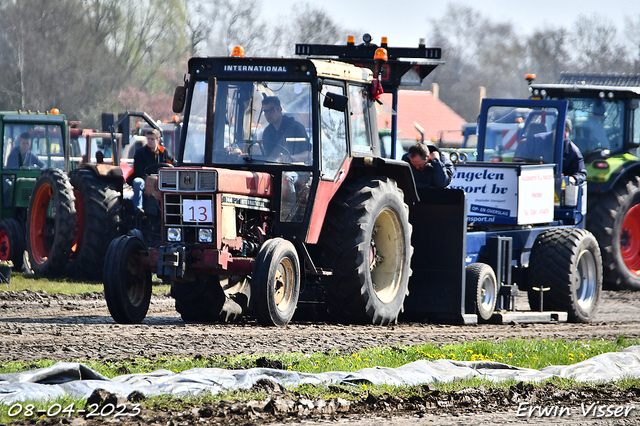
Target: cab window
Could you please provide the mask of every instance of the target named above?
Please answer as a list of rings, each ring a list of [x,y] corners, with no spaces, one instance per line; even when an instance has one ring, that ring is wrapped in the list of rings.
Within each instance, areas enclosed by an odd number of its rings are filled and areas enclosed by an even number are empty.
[[[321,153],[321,158],[323,179],[330,180],[335,179],[347,155],[346,126],[345,112],[329,109],[323,105],[321,109],[320,123]],[[328,92],[335,93],[344,96],[344,88],[325,84],[321,93],[321,103]]]

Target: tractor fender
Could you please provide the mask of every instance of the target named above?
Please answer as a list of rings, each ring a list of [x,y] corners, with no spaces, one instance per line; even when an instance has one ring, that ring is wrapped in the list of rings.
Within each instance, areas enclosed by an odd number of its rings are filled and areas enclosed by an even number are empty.
[[[124,180],[122,169],[120,167],[107,164],[101,164],[83,163],[76,168],[78,169],[85,169],[90,170],[94,173],[96,177],[101,177],[110,178],[118,180]]]
[[[606,182],[600,183],[588,182],[587,187],[589,193],[605,193],[612,190],[615,187],[621,182],[627,182],[630,180],[635,180],[635,176],[640,176],[640,161],[629,161],[618,169],[616,172],[612,174],[610,179]]]
[[[371,175],[380,176],[386,176],[396,181],[399,188],[403,191],[405,203],[410,206],[414,204],[420,200],[412,172],[410,164],[401,160],[396,160],[379,157],[373,159],[364,157],[354,157],[350,170],[348,178]]]

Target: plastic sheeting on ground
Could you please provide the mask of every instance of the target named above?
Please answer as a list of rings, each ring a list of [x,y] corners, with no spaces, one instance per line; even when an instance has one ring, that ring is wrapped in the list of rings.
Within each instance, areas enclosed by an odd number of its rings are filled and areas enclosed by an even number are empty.
[[[475,378],[483,378],[494,381],[511,379],[528,382],[538,382],[555,377],[568,378],[587,383],[609,382],[625,378],[640,378],[640,346],[633,346],[618,352],[601,354],[590,359],[568,366],[551,366],[538,370],[519,368],[500,363],[483,361],[423,360],[413,362],[397,368],[376,367],[363,369],[353,372],[330,372],[314,374],[265,368],[254,368],[246,370],[230,370],[215,368],[197,368],[178,373],[165,370],[160,370],[150,373],[124,375],[109,379],[83,364],[60,362],[50,367],[25,372],[0,375],[0,403],[11,404],[18,401],[50,399],[65,395],[85,399],[96,389],[104,389],[119,396],[126,397],[136,390],[147,396],[167,395],[184,396],[208,392],[214,394],[224,390],[248,389],[261,379],[267,379],[285,386],[308,384],[316,385],[360,383],[399,385],[414,385],[451,382]]]

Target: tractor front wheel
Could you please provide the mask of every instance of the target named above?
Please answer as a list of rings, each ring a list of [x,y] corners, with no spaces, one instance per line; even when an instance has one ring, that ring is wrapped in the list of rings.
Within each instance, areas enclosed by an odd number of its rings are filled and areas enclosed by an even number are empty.
[[[299,297],[301,276],[299,259],[296,250],[292,243],[281,238],[274,238],[264,243],[261,248],[256,259],[251,285],[251,294],[254,313],[261,325],[268,326],[283,326],[289,323],[294,314]]]
[[[0,220],[0,261],[10,261],[13,263],[15,270],[21,270],[23,265],[25,242],[24,234],[20,225],[16,220],[11,218]]]
[[[138,237],[128,236],[122,236],[113,240],[109,246],[105,257],[104,278],[104,291],[108,309],[112,317],[116,322],[126,324],[140,323],[146,316],[150,304],[152,288],[151,271],[140,270],[141,256],[145,249],[143,242]]]

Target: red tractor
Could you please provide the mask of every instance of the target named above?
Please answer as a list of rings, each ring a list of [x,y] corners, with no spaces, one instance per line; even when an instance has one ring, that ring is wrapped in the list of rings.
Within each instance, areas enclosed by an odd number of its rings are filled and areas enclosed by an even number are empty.
[[[389,60],[376,76],[370,69],[332,60],[228,57],[190,59],[188,81],[175,92],[174,112],[184,112],[183,135],[177,158],[182,167],[160,168],[159,173],[148,177],[146,188],[157,188],[151,195],[161,211],[161,245],[148,248],[141,233],[119,237],[111,243],[106,257],[104,281],[108,307],[116,322],[139,323],[145,316],[150,302],[152,273],[170,283],[177,310],[185,320],[229,320],[249,312],[262,324],[282,326],[289,322],[297,308],[301,315],[310,314],[320,309],[340,321],[380,324],[396,323],[408,291],[412,245],[407,203],[417,199],[409,164],[380,157],[375,105],[382,79],[388,79],[394,63],[403,64],[396,79],[412,68],[423,70],[423,77],[438,64],[440,50],[418,47],[407,56],[423,58],[417,63]],[[376,45],[354,46],[352,42],[341,47],[366,54],[373,68]],[[282,119],[280,130],[269,123]],[[279,132],[281,138],[275,141],[272,134]]]

